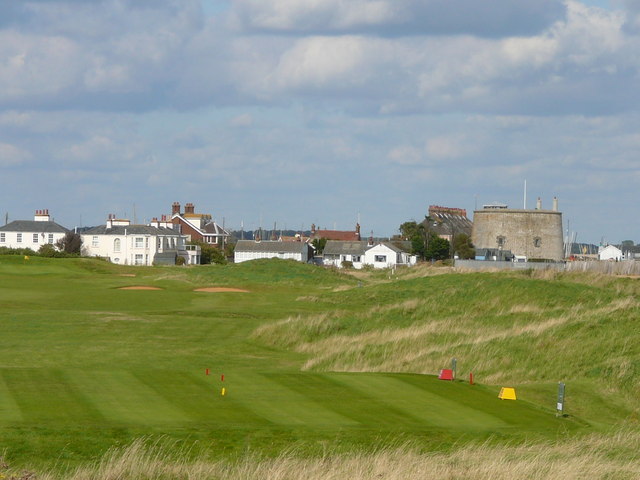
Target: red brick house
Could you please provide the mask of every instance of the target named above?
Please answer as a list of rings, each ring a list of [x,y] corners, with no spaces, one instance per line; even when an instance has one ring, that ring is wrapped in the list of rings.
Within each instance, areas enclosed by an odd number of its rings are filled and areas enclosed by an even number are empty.
[[[181,212],[181,204],[175,201],[172,205],[171,221],[182,234],[187,236],[189,241],[198,241],[222,248],[231,234],[215,222],[210,214],[195,213],[195,207],[193,203],[187,203],[184,208],[184,212]]]

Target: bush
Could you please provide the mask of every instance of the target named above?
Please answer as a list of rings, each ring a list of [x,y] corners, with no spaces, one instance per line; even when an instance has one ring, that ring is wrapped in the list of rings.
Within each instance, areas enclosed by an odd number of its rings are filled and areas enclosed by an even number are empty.
[[[344,260],[346,261],[342,261],[341,264],[342,268],[349,269],[353,268],[353,262]]]

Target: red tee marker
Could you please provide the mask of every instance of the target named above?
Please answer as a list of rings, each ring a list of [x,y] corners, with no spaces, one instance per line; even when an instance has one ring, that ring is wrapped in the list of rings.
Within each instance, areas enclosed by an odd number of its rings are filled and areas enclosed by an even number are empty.
[[[221,374],[221,381],[224,381],[224,374]]]
[[[443,380],[448,380],[453,381],[453,371],[450,369],[441,369],[440,372],[438,379]]]
[[[210,373],[210,371],[208,367],[206,370],[206,375],[209,375]]]

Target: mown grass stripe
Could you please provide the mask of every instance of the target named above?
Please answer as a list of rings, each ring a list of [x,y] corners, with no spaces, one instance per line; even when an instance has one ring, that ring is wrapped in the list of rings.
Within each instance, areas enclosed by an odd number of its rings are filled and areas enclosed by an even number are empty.
[[[3,376],[8,388],[21,411],[23,418],[33,422],[53,422],[86,423],[103,422],[105,418],[89,398],[85,389],[77,387],[69,378],[67,372],[57,369],[5,369]]]
[[[423,376],[424,388],[419,388],[403,381],[395,376],[366,374],[354,375],[336,374],[333,379],[343,384],[356,389],[398,410],[405,412],[426,424],[444,428],[467,429],[483,429],[505,427],[509,425],[498,417],[486,413],[481,410],[462,405],[459,401],[448,396],[449,385],[444,385],[442,381],[438,383],[428,378]],[[474,395],[471,391],[466,395]]]
[[[7,385],[7,384],[4,378],[5,369],[0,369],[0,423],[5,423],[18,422],[24,419],[23,418],[20,409]]]
[[[201,426],[205,424],[213,426],[230,427],[254,426],[269,425],[268,421],[254,413],[250,408],[246,408],[236,397],[233,382],[222,383],[217,375],[204,376],[204,373],[167,371],[153,370],[155,371],[137,371],[135,374],[139,380],[152,389],[167,402],[179,409],[193,422],[197,422]],[[230,389],[229,395],[222,398],[221,389],[225,386]]]
[[[181,409],[173,406],[154,390],[146,385],[132,372],[124,370],[98,371],[76,370],[74,368],[70,377],[77,386],[85,391],[85,395],[90,398],[106,419],[114,423],[146,424],[183,423],[191,420]]]
[[[257,415],[276,425],[287,426],[305,426],[317,428],[328,428],[358,426],[356,421],[335,411],[330,404],[303,390],[298,389],[296,385],[300,380],[301,375],[295,375],[282,379],[278,375],[243,372],[227,382],[227,397],[238,401]]]
[[[411,412],[404,411],[379,400],[375,394],[368,394],[339,381],[331,374],[272,374],[268,377],[281,384],[286,385],[301,394],[312,398],[316,401],[338,414],[362,425],[375,428],[394,429],[409,425],[424,423]],[[354,378],[359,375],[353,374]]]

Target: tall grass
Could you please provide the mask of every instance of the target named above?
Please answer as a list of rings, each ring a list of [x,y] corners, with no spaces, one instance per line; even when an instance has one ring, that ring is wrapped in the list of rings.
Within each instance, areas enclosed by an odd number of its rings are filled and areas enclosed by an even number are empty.
[[[405,280],[385,285],[375,285],[334,294],[347,296],[338,308],[320,315],[296,316],[262,326],[253,333],[253,337],[263,343],[295,350],[308,356],[302,370],[327,371],[358,371],[435,373],[448,365],[452,357],[460,359],[461,373],[473,372],[480,381],[489,384],[543,382],[571,379],[597,378],[640,394],[640,330],[636,327],[640,313],[640,286],[636,280],[588,275],[573,275],[534,271],[526,273],[484,274],[457,274]],[[347,304],[361,307],[348,309]]]
[[[41,480],[162,480],[178,479],[211,480],[299,480],[370,480],[441,479],[506,480],[521,478],[536,480],[560,478],[564,480],[581,479],[634,479],[640,477],[640,433],[625,431],[614,435],[594,435],[562,441],[511,446],[497,446],[486,443],[462,446],[449,452],[425,452],[412,445],[380,448],[374,451],[343,453],[327,451],[322,456],[310,458],[298,455],[294,449],[275,458],[262,458],[251,454],[234,461],[189,460],[187,456],[138,440],[126,447],[113,449],[97,462],[65,473],[44,473],[29,477],[27,472],[12,474],[7,465],[4,472],[0,469],[0,478],[37,478]]]

